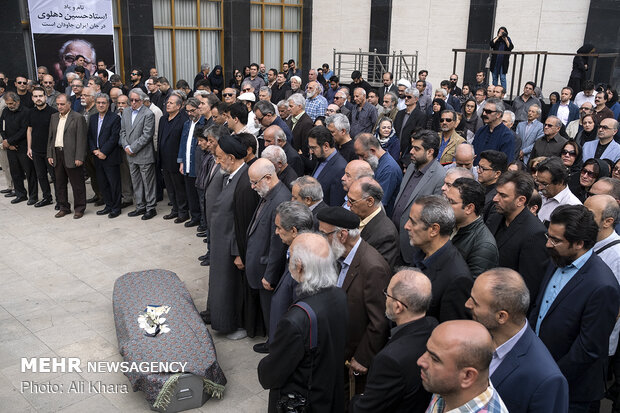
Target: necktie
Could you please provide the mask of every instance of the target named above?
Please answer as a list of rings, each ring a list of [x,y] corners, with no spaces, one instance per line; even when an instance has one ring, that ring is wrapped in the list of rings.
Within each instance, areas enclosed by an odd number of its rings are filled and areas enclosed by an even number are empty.
[[[223,184],[222,188],[224,189],[228,184],[229,183],[230,175],[228,174],[224,174],[223,179]]]

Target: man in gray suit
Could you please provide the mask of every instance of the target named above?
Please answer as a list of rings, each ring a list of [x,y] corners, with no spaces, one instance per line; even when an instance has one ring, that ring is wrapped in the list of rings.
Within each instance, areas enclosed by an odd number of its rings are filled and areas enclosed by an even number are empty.
[[[410,265],[413,257],[413,248],[410,244],[408,233],[404,228],[408,218],[408,214],[412,204],[417,198],[428,195],[441,195],[441,188],[444,182],[445,170],[436,159],[440,143],[440,138],[436,132],[429,130],[422,130],[413,134],[411,140],[411,163],[408,167],[400,186],[399,192],[396,199],[392,217],[393,222],[399,230],[399,240],[401,256],[405,263]]]
[[[251,288],[259,291],[260,302],[265,325],[269,327],[269,322],[272,294],[284,271],[286,259],[286,246],[275,232],[275,218],[278,205],[291,199],[291,193],[285,184],[278,179],[274,166],[268,159],[262,158],[256,160],[250,167],[248,173],[251,185],[261,198],[260,202],[252,218],[248,231],[248,243],[245,260],[247,281]]]
[[[153,112],[142,104],[147,95],[138,87],[129,91],[130,108],[124,110],[121,119],[120,144],[124,149],[128,157],[129,166],[134,193],[135,210],[127,214],[132,217],[143,215],[142,220],[152,219],[156,214],[156,195],[155,162],[153,139],[155,121]]]
[[[74,219],[78,219],[83,216],[86,206],[86,191],[84,179],[84,170],[83,166],[87,151],[87,133],[86,122],[83,116],[71,110],[71,105],[66,95],[62,94],[57,96],[56,103],[59,112],[52,115],[50,120],[47,156],[49,164],[54,167],[56,182],[56,197],[59,210],[55,217],[60,218],[70,213],[71,207],[68,201],[67,180],[71,183],[74,201]]]

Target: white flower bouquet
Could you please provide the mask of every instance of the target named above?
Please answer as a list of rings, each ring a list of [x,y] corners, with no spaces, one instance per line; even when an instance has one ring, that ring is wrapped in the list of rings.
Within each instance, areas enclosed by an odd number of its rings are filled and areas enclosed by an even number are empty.
[[[139,327],[145,331],[145,336],[154,337],[161,333],[167,333],[171,330],[168,325],[164,324],[167,319],[161,316],[170,312],[170,306],[162,305],[147,305],[143,313],[138,316]]]

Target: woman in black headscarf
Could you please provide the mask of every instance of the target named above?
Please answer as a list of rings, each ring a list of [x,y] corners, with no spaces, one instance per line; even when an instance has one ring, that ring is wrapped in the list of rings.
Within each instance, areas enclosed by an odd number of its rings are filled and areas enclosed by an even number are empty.
[[[573,60],[573,64],[572,69],[568,83],[568,86],[572,88],[574,92],[573,95],[574,96],[579,92],[583,90],[583,85],[586,80],[586,71],[588,70],[589,58],[586,56],[575,56]],[[577,50],[577,53],[582,54],[587,54],[594,53],[596,50],[594,46],[590,44],[585,44]]]
[[[578,187],[574,188],[570,188],[570,182],[569,184],[569,188],[578,199],[583,203],[589,195],[589,191],[593,184],[601,178],[610,176],[610,169],[608,164],[605,160],[594,158],[590,158],[584,162],[580,172],[579,178]]]
[[[427,128],[436,132],[441,132],[441,126],[440,122],[441,112],[446,109],[445,101],[442,99],[433,99],[432,103],[430,115],[427,121]]]
[[[211,85],[212,93],[216,94],[219,98],[224,86],[224,82],[222,70],[222,65],[216,65],[209,75],[208,78]]]
[[[583,117],[581,121],[582,128],[575,137],[575,141],[582,145],[582,146],[586,143],[597,139],[597,135],[598,129],[594,120],[593,115],[588,114]]]

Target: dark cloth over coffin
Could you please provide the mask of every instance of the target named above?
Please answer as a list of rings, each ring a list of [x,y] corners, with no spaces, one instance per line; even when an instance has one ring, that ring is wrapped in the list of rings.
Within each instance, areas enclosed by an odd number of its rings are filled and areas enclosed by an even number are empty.
[[[184,373],[190,373],[203,378],[204,389],[212,397],[221,397],[227,380],[216,359],[216,352],[212,338],[194,305],[192,298],[182,282],[174,272],[157,269],[124,274],[115,281],[113,296],[113,304],[119,350],[125,361],[134,363],[147,362],[186,362]],[[142,390],[146,395],[146,399],[153,407],[165,409],[171,396],[174,392],[176,381],[180,375],[176,372],[159,373],[126,372],[134,391]],[[151,337],[146,336],[144,330],[139,327],[138,316],[143,313],[147,305],[168,305],[171,309],[164,316],[171,332]]]

